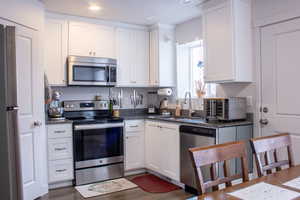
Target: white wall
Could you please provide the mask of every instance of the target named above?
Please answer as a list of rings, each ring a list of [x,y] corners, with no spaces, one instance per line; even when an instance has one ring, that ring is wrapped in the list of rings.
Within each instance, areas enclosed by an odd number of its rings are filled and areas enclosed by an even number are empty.
[[[43,5],[40,1],[36,0],[0,0],[0,17],[11,21],[20,24],[28,26],[28,27],[33,28],[37,30],[40,30],[43,25],[44,17],[44,12]]]
[[[175,30],[176,34],[176,42],[180,44],[187,43],[197,40],[201,39],[202,37],[202,18],[200,17],[193,19],[183,23],[177,25]]]
[[[300,1],[298,0],[253,0],[254,15],[253,20],[254,18],[254,24],[259,25],[263,25],[273,23],[300,16]]]

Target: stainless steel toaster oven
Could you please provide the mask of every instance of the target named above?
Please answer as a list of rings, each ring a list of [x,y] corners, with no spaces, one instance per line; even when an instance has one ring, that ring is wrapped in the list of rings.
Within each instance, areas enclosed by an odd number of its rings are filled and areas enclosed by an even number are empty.
[[[231,97],[227,98],[208,98],[204,99],[204,104],[205,116],[207,120],[219,120],[223,121],[242,120],[247,118],[246,113],[247,105],[246,98],[240,97]]]

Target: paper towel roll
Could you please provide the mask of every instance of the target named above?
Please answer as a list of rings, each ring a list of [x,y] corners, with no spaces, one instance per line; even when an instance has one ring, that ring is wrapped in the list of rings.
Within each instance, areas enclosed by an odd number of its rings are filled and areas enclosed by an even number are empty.
[[[163,89],[159,89],[157,92],[158,95],[163,96],[171,96],[173,91],[172,90],[171,88],[165,88]]]

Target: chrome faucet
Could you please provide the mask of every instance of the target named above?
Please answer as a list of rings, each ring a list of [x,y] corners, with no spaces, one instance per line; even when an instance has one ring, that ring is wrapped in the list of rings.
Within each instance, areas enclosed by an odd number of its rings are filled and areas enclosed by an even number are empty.
[[[189,111],[188,116],[191,117],[192,117],[192,112],[193,114],[192,107],[192,101],[191,92],[186,92],[185,95],[185,104],[189,103]],[[188,103],[187,98],[189,98],[189,102]]]

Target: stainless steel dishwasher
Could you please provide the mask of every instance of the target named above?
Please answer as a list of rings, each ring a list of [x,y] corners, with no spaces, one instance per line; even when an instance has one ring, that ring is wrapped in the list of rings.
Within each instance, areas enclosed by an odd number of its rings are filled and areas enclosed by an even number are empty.
[[[214,145],[216,144],[216,129],[198,127],[192,126],[188,126],[184,125],[180,127],[180,177],[181,183],[185,183],[185,189],[189,191],[193,191],[197,188],[194,170],[192,165],[192,161],[189,154],[188,149],[196,147],[202,147]],[[205,180],[210,179],[210,174],[209,167],[202,167],[202,172]]]

